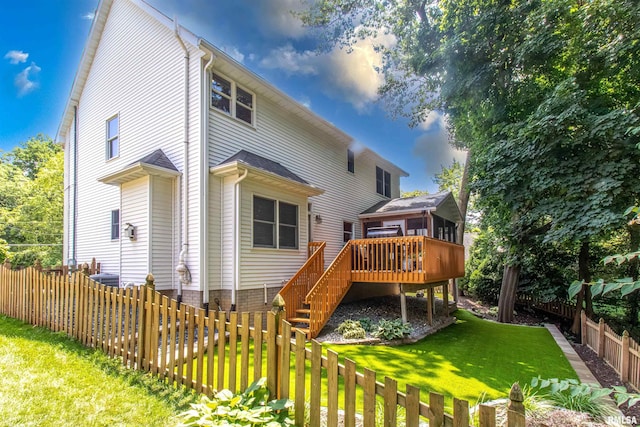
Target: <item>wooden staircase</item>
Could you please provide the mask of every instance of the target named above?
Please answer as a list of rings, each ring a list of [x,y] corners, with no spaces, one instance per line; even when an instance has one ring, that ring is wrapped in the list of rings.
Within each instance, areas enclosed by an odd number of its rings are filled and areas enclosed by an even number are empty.
[[[309,259],[279,293],[284,299],[287,312],[287,320],[296,328],[306,334],[308,338],[315,338],[329,319],[352,284],[351,275],[351,257],[352,252],[350,244],[346,244],[325,272],[323,269],[323,262],[325,242],[321,242],[310,254]]]

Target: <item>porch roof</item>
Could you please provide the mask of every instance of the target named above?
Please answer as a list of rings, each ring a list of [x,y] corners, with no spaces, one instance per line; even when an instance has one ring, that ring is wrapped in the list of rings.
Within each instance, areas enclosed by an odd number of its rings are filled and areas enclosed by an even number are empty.
[[[247,151],[241,150],[219,164],[210,168],[211,173],[222,177],[238,173],[242,173],[245,170],[251,171],[252,175],[257,175],[265,181],[282,188],[302,193],[308,196],[313,196],[323,194],[324,190],[318,188],[277,162]]]
[[[158,149],[153,152],[130,164],[120,170],[97,179],[101,182],[112,185],[120,185],[124,183],[129,182],[144,176],[150,175],[168,177],[172,177],[182,175],[161,149]]]
[[[461,221],[461,214],[451,192],[446,191],[437,193],[382,201],[359,214],[359,219],[388,217],[402,215],[420,214],[426,211],[437,215],[453,222]]]

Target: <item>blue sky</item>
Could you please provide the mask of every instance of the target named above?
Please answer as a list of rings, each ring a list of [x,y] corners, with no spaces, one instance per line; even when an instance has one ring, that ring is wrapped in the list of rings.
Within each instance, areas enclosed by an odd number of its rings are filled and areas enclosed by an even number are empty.
[[[299,7],[300,0],[147,0],[151,5],[169,17],[177,17],[180,24],[227,52],[247,67],[351,136],[410,173],[410,177],[402,179],[401,188],[405,191],[420,190],[438,191],[431,178],[445,166],[449,166],[454,157],[461,162],[465,156],[449,147],[441,116],[432,113],[424,124],[410,130],[405,119],[391,120],[377,101],[376,90],[382,79],[372,68],[380,61],[370,41],[361,42],[350,55],[340,48],[321,54],[314,52],[315,41],[310,31],[301,25],[289,12]],[[0,150],[9,150],[31,136],[42,133],[55,137],[91,24],[98,0],[34,0],[4,2],[0,22],[0,112]]]

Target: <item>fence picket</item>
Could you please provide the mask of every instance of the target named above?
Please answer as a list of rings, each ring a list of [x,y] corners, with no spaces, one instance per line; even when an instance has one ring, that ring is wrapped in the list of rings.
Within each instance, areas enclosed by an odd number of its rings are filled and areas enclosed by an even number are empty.
[[[291,339],[292,328],[282,314],[267,313],[266,331],[263,331],[263,313],[254,313],[252,327],[250,313],[231,312],[228,321],[225,312],[206,311],[172,301],[147,287],[116,289],[96,283],[83,274],[75,273],[69,276],[48,276],[34,269],[13,272],[0,266],[0,308],[4,314],[57,331],[63,331],[89,346],[102,349],[109,357],[121,357],[124,366],[149,372],[156,376],[210,395],[216,390],[227,388],[237,392],[247,388],[252,369],[254,381],[266,373],[269,390],[278,397],[294,397],[296,425],[303,425],[306,417],[305,400],[309,400],[310,426],[320,426],[322,395],[327,397],[326,420],[329,425],[337,425],[339,421],[339,389],[344,391],[344,427],[355,427],[356,421],[357,388],[362,394],[363,426],[376,426],[376,399],[382,398],[384,405],[383,426],[396,426],[398,405],[406,409],[406,426],[413,427],[420,425],[421,417],[428,418],[430,426],[469,426],[468,402],[454,399],[454,417],[444,413],[444,397],[434,393],[429,394],[429,405],[420,401],[420,389],[407,385],[406,394],[398,392],[396,380],[386,377],[383,384],[377,382],[375,372],[365,368],[363,374],[356,372],[356,364],[347,358],[341,366],[336,352],[330,350],[324,357],[321,343],[313,341],[309,350],[305,345],[305,333],[295,331],[295,343]],[[605,342],[597,341],[599,328],[587,325],[584,340],[588,345],[603,346],[604,355],[618,358],[617,366],[629,371],[630,382],[637,376],[638,345],[626,336],[620,337],[605,327]],[[479,412],[480,427],[496,426],[495,409],[481,406]],[[520,426],[524,419],[520,413],[514,418],[509,417],[509,425]],[[613,347],[623,340],[629,355]],[[264,343],[266,343],[266,372],[262,360]],[[294,377],[295,394],[289,388],[292,373]],[[305,386],[307,379],[312,384],[308,393]]]

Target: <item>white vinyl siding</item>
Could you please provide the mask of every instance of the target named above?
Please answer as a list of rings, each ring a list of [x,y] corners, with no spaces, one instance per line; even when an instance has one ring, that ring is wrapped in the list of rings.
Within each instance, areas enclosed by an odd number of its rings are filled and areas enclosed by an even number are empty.
[[[177,282],[175,275],[175,265],[177,264],[176,251],[177,244],[176,239],[177,235],[174,220],[173,197],[175,180],[167,178],[151,177],[151,211],[149,212],[151,233],[150,251],[151,249],[150,270],[154,275],[156,290],[172,289],[172,284]]]
[[[138,284],[144,283],[149,269],[148,256],[149,258],[149,236],[148,219],[149,197],[149,177],[143,177],[131,182],[123,184],[121,188],[122,192],[122,199],[121,222],[123,226],[128,223],[136,227],[136,240],[131,240],[124,235],[121,240],[122,254],[121,283],[132,282]]]
[[[78,104],[78,185],[77,256],[78,262],[89,262],[93,256],[101,264],[104,272],[120,273],[120,242],[110,240],[109,211],[120,208],[120,187],[98,182],[99,178],[119,170],[160,148],[182,173],[184,156],[184,53],[172,30],[138,7],[134,1],[114,1]],[[189,119],[189,161],[190,167],[188,200],[192,207],[189,212],[189,248],[187,263],[191,271],[193,284],[184,289],[199,289],[199,210],[197,206],[201,192],[199,186],[200,115],[202,98],[201,87],[201,61],[197,49],[188,44],[190,50]],[[120,143],[119,157],[105,163],[105,119],[112,116],[118,111]],[[173,212],[177,221],[181,213],[181,205],[176,201]],[[180,238],[180,228],[175,228],[176,236]],[[159,75],[162,81],[161,90],[158,90]],[[67,139],[71,139],[73,134],[70,128]],[[74,144],[67,144],[67,149],[71,150]],[[184,199],[178,193],[176,200]]]

